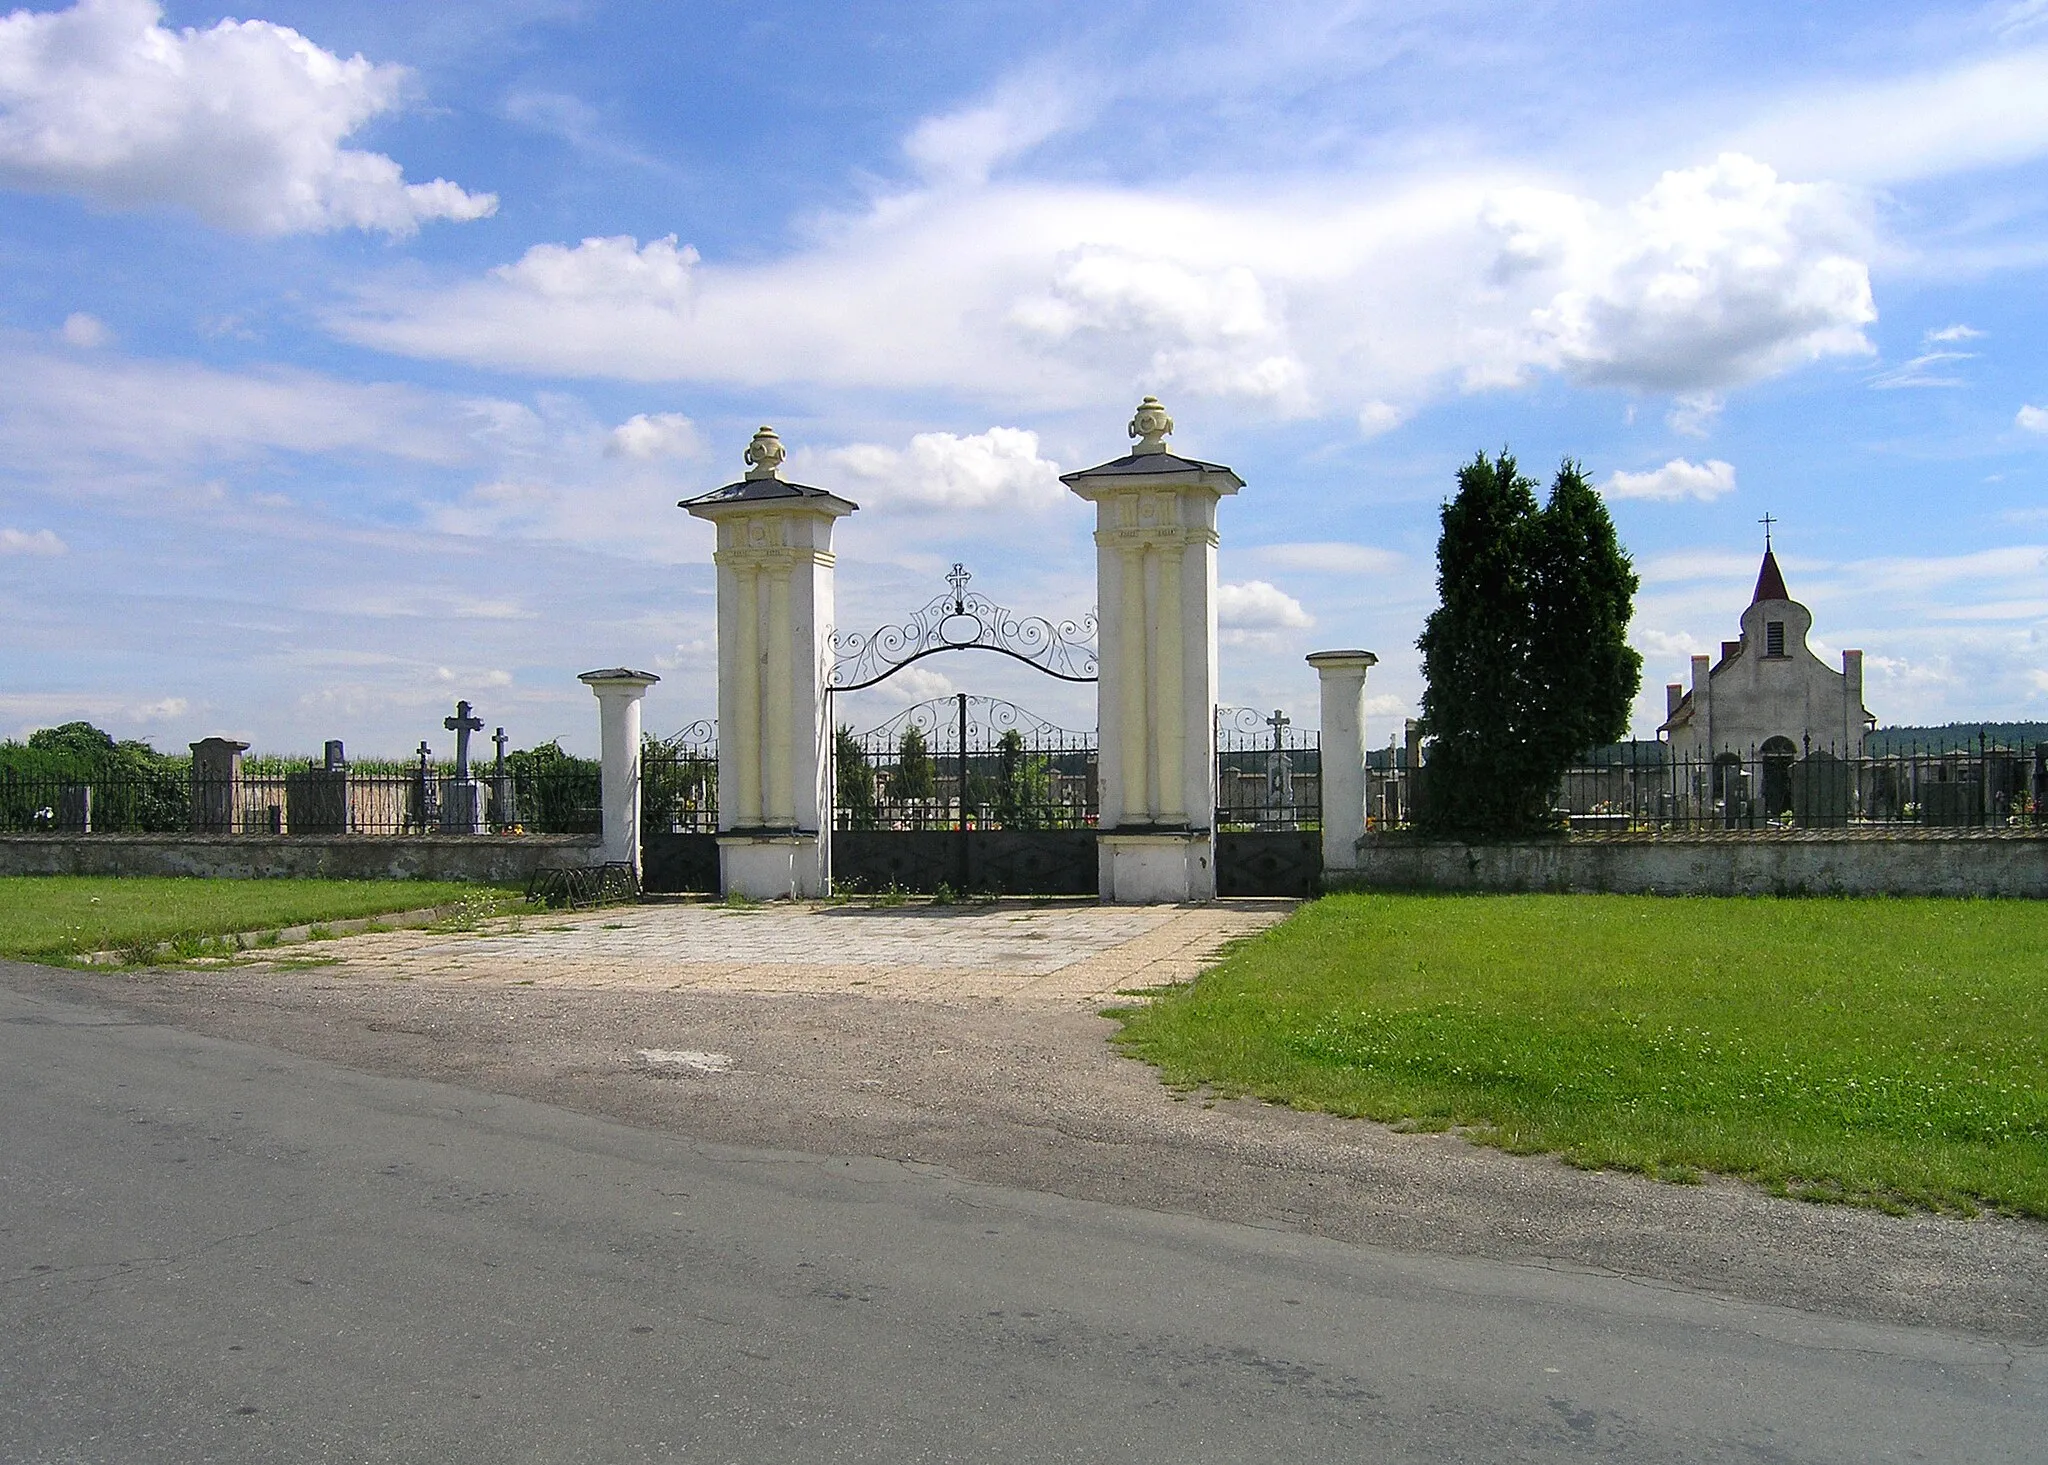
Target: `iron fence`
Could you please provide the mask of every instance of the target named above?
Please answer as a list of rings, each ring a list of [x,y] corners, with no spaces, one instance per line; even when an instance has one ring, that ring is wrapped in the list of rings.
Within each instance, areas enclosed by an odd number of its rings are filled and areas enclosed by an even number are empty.
[[[1099,775],[1095,733],[1061,728],[1012,703],[998,699],[962,694],[915,705],[863,733],[840,728],[835,736],[834,827],[841,830],[1042,830],[1094,828],[1099,814]]]
[[[714,719],[693,724],[668,739],[649,739],[643,747],[641,768],[642,790],[642,828],[645,833],[690,834],[714,834],[718,827],[718,772],[717,727]]]
[[[2041,813],[2048,800],[2048,743],[1979,744],[1839,756],[1834,750],[1781,743],[1705,758],[1678,757],[1663,743],[1620,744],[1566,771],[1552,804],[1572,833],[1616,833],[1737,831],[1761,834],[1805,829],[1893,832],[1928,830],[2036,831],[2048,826]],[[1374,828],[1397,829],[1414,823],[1419,798],[1426,797],[1427,763],[1418,771],[1392,758],[1367,769],[1368,822]]]
[[[457,777],[451,769],[429,767],[400,775],[315,767],[285,773],[211,779],[176,770],[63,779],[0,775],[0,832],[19,833],[341,836],[395,836],[437,834],[597,834],[601,826],[601,779],[596,765],[577,764]]]
[[[1268,716],[1254,708],[1218,707],[1216,719],[1217,800],[1216,825],[1220,832],[1305,830],[1321,828],[1321,759],[1319,730],[1295,727],[1278,710]]]

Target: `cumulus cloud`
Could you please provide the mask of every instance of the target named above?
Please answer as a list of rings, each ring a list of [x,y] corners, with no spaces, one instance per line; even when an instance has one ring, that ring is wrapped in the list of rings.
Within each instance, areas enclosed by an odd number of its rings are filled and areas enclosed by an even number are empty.
[[[2022,405],[2015,416],[2015,425],[2023,430],[2038,433],[2048,433],[2048,408],[2031,405]]]
[[[1845,196],[1821,186],[1785,182],[1763,164],[1734,156],[1667,174],[1623,207],[1496,177],[1268,182],[1219,198],[1163,187],[991,183],[911,189],[812,228],[793,253],[761,263],[709,263],[674,237],[537,245],[515,262],[446,286],[376,285],[328,317],[342,336],[373,347],[491,367],[636,380],[935,390],[1027,408],[1071,408],[1140,390],[1237,401],[1269,417],[1318,412],[1332,399],[1361,402],[1360,431],[1383,431],[1448,385],[1484,390],[1555,370],[1580,381],[1715,401],[1723,390],[1829,355],[1868,353],[1863,327],[1873,319],[1861,217]]]
[[[408,185],[399,164],[386,155],[342,146],[365,123],[400,106],[411,78],[406,68],[333,55],[292,29],[267,22],[224,20],[207,30],[165,28],[155,0],[81,0],[70,9],[52,12],[17,11],[0,20],[0,183],[24,189],[75,194],[110,208],[183,207],[216,226],[269,235],[357,228],[409,235],[425,220],[472,220],[495,211],[495,195],[470,193],[445,179]]]
[[[685,458],[697,456],[704,448],[701,435],[688,417],[678,413],[637,414],[611,430],[605,449],[607,456],[623,457],[644,461],[660,458]]]
[[[1268,632],[1312,627],[1314,622],[1299,601],[1265,580],[1253,580],[1238,584],[1218,584],[1216,604],[1219,626],[1235,631]]]
[[[873,488],[861,491],[862,501],[881,508],[896,505],[975,510],[1008,507],[1038,511],[1062,503],[1066,492],[1058,480],[1059,464],[1040,456],[1038,434],[1030,430],[995,426],[982,433],[964,436],[943,432],[917,434],[903,450],[875,444],[856,444],[826,452],[825,458],[840,474]]]
[[[78,312],[67,316],[57,335],[65,344],[84,349],[93,349],[106,344],[111,334],[103,322],[88,313]]]
[[[1769,165],[1730,152],[1706,166],[1667,172],[1617,219],[1581,200],[1534,190],[1514,190],[1495,200],[1487,219],[1500,240],[1495,275],[1555,277],[1560,287],[1467,375],[1476,386],[1516,380],[1531,366],[1559,370],[1581,381],[1682,393],[1708,391],[1760,379],[1809,360],[1871,352],[1862,328],[1876,319],[1867,267],[1855,253],[1864,232],[1847,195],[1829,187],[1784,182]]]
[[[69,548],[55,533],[47,529],[30,532],[12,528],[0,527],[0,555],[45,556],[52,557],[64,555]]]
[[[1716,458],[1698,464],[1676,457],[1657,469],[1639,473],[1616,470],[1601,489],[1608,498],[1674,501],[1689,499],[1711,501],[1733,491],[1736,486],[1735,469],[1727,462]]]

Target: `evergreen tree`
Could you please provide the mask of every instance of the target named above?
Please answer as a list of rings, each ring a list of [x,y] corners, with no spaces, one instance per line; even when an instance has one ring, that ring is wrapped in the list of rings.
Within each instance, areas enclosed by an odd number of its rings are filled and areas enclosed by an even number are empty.
[[[922,731],[914,726],[906,726],[900,738],[895,775],[891,784],[891,796],[898,801],[935,798],[936,786],[935,772]]]
[[[1438,560],[1439,603],[1419,639],[1426,681],[1421,713],[1429,748],[1417,820],[1432,831],[1472,833],[1521,827],[1532,819],[1523,729],[1527,721],[1528,689],[1524,675],[1534,635],[1527,554],[1528,525],[1536,512],[1535,483],[1519,472],[1514,458],[1504,451],[1491,461],[1482,453],[1460,471],[1457,494],[1442,508]]]
[[[1417,817],[1424,829],[1446,834],[1502,836],[1551,826],[1551,801],[1564,770],[1593,747],[1622,736],[1640,680],[1640,658],[1624,640],[1636,578],[1598,495],[1571,459],[1561,464],[1546,506],[1537,508],[1534,482],[1520,474],[1506,451],[1490,462],[1483,453],[1460,472],[1458,493],[1444,506],[1438,553],[1440,602],[1419,640],[1427,683],[1423,700],[1427,755]]]
[[[1627,644],[1626,634],[1638,581],[1603,502],[1578,463],[1568,459],[1560,466],[1547,504],[1535,525],[1534,574],[1536,639],[1532,679],[1539,690],[1538,715],[1529,735],[1543,752],[1542,763],[1561,772],[1592,749],[1624,738],[1641,678],[1641,655]]]
[[[1028,755],[1022,735],[1014,727],[1004,733],[998,743],[996,753],[997,772],[993,803],[996,821],[1005,829],[1035,829],[1046,827],[1051,799],[1051,769],[1048,759]]]
[[[865,751],[848,726],[841,725],[835,731],[836,800],[846,828],[854,830],[872,830],[880,826],[874,774],[868,763]]]

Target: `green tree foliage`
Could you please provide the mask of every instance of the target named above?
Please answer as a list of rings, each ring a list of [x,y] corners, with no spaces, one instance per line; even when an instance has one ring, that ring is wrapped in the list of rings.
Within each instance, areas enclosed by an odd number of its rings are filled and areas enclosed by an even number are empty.
[[[836,802],[845,827],[855,830],[872,830],[880,827],[874,770],[869,765],[865,751],[848,726],[840,725],[835,733]]]
[[[891,796],[897,800],[929,799],[935,797],[936,785],[935,771],[924,736],[916,726],[906,726],[899,741],[896,771],[891,783]]]
[[[1458,492],[1442,509],[1438,558],[1440,602],[1420,638],[1426,682],[1422,711],[1428,748],[1418,823],[1435,833],[1502,836],[1550,827],[1552,798],[1563,770],[1590,747],[1622,736],[1640,679],[1640,658],[1624,641],[1637,581],[1603,505],[1578,465],[1568,460],[1559,469],[1548,504],[1538,508],[1535,482],[1520,473],[1511,454],[1481,455],[1460,471]]]
[[[61,786],[91,786],[94,828],[106,832],[172,832],[189,827],[189,757],[164,755],[142,740],[120,741],[88,722],[76,721],[32,732],[26,742],[0,741],[0,828],[35,828],[55,803]]]
[[[996,753],[996,777],[992,803],[995,819],[1005,829],[1038,829],[1046,826],[1051,805],[1051,765],[1046,758],[1028,754],[1021,734],[1014,728],[1005,732],[998,743]]]

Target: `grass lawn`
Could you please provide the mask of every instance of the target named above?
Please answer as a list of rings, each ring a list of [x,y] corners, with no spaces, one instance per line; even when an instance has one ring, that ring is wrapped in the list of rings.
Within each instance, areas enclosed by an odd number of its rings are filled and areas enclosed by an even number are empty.
[[[377,915],[462,902],[497,904],[512,893],[493,887],[446,882],[314,880],[230,880],[191,878],[45,876],[0,878],[0,956],[51,962],[102,949],[132,951],[139,957],[161,942],[177,942],[180,954],[198,955],[217,948],[217,938],[290,926]]]
[[[1157,1066],[1167,1082],[1430,1129],[1464,1126],[1473,1138],[1518,1152],[1554,1151],[1578,1166],[1632,1169],[1682,1181],[1704,1170],[1738,1175],[1800,1197],[1968,1211],[1980,1205],[2048,1218],[2048,903],[2010,901],[1693,899],[1605,896],[1343,896],[1325,898],[1234,949],[1217,969],[1143,1007],[1120,1012],[1123,1048]]]

